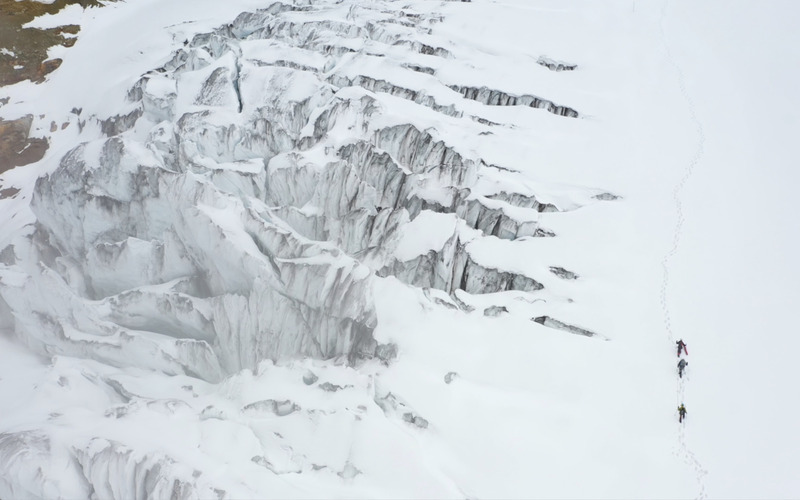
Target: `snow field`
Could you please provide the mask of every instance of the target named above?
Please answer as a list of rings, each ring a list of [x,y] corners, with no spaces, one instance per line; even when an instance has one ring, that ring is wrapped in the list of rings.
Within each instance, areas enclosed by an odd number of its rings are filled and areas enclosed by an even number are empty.
[[[534,221],[556,235],[510,241],[489,236],[467,243],[476,262],[536,278],[545,289],[475,295],[416,289],[390,276],[371,282],[377,318],[376,341],[397,344],[398,356],[386,366],[374,359],[354,369],[328,360],[264,362],[212,384],[194,377],[125,366],[124,354],[98,361],[62,356],[42,360],[5,338],[0,349],[0,441],[6,436],[8,477],[0,485],[7,496],[81,497],[89,490],[85,475],[102,485],[105,469],[127,468],[119,477],[136,477],[154,461],[206,497],[221,489],[231,497],[328,497],[685,498],[792,498],[800,489],[794,470],[798,462],[796,367],[791,330],[798,243],[792,209],[797,98],[792,5],[675,1],[668,2],[507,1],[436,4],[442,19],[423,40],[451,51],[453,59],[418,54],[413,62],[433,68],[439,82],[540,96],[579,111],[577,120],[522,106],[487,106],[435,87],[429,95],[452,111],[498,123],[466,125],[454,117],[377,90],[343,89],[336,96],[357,103],[366,94],[385,114],[371,123],[375,128],[410,122],[464,154],[519,173],[481,169],[474,196],[489,196],[506,190],[533,195],[565,212],[504,208],[509,218]],[[52,135],[50,152],[38,165],[4,173],[2,183],[23,189],[19,197],[0,200],[0,246],[30,230],[32,179],[55,169],[65,152],[100,129],[92,120],[79,134],[78,121],[120,113],[119,103],[140,75],[165,63],[182,42],[262,5],[252,0],[226,3],[140,0],[84,12],[80,37],[46,85],[17,84],[0,115],[47,114],[35,126],[44,135],[51,119],[72,125]],[[157,132],[158,106],[177,91],[176,114],[217,106],[208,119],[222,126],[237,122],[235,93],[207,95],[204,105],[196,102],[215,69],[237,67],[232,57],[172,82],[153,75],[146,83],[154,111],[127,134],[137,141]],[[224,232],[226,249],[264,261],[241,216],[245,205],[217,200],[197,206],[194,220],[208,220],[208,243]],[[441,248],[459,226],[456,216],[423,210],[407,226],[393,255],[403,261]],[[384,79],[416,91],[427,89],[430,74],[399,72],[391,65],[404,57],[395,47],[380,57],[354,59],[335,69],[343,76]],[[242,43],[244,78],[262,78],[255,62],[289,60],[331,71],[315,53],[259,41]],[[260,175],[259,158],[240,160],[198,144],[198,165],[230,176],[203,181],[233,192],[245,190],[238,174]],[[271,85],[293,73],[283,95],[299,101],[319,91],[313,80],[276,67],[257,92],[241,96],[244,111],[269,97]],[[686,377],[679,383],[666,319],[692,352]],[[148,251],[147,243],[129,239],[130,270],[117,285],[126,288]],[[574,335],[530,321],[544,315],[597,333],[593,338]],[[339,147],[353,140],[347,127],[364,124],[353,107],[354,117],[330,131],[329,144]],[[135,333],[152,341],[124,347],[145,359],[161,352],[161,339]],[[536,63],[543,56],[578,65],[575,71],[554,72]],[[322,147],[302,152],[309,163],[330,161],[331,153]],[[4,267],[3,285],[22,287],[26,275]],[[292,159],[278,155],[269,164],[269,173],[295,168]],[[356,37],[339,43],[367,51],[383,50]],[[679,427],[675,410],[681,396],[689,411],[685,425]],[[433,182],[423,192],[431,201],[447,197]],[[31,437],[21,449],[8,436],[27,431]],[[579,276],[567,281],[549,271],[559,266]],[[327,254],[291,260],[337,263]],[[97,335],[66,331],[74,340],[96,341]],[[44,481],[29,471],[25,459],[46,471]],[[432,4],[418,1],[409,11],[431,12]],[[326,212],[310,203],[299,210],[309,215]],[[604,192],[622,197],[611,202],[594,199]],[[351,271],[361,280],[370,271],[362,265]],[[303,380],[309,369],[320,378],[308,385]],[[124,498],[126,485],[107,485]],[[233,267],[224,275],[248,281]],[[457,300],[472,311],[450,308]],[[69,450],[82,452],[77,466]],[[36,439],[48,436],[50,451]],[[493,307],[509,311],[485,315]]]

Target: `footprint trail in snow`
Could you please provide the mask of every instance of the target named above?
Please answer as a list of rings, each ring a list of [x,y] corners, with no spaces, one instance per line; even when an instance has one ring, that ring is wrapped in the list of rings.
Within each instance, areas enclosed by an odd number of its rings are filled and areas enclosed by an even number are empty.
[[[660,299],[668,340],[671,346],[675,341],[675,336],[672,324],[672,318],[668,298],[668,290],[670,282],[670,263],[678,251],[683,233],[685,218],[681,196],[686,185],[693,175],[704,153],[705,143],[705,136],[702,124],[697,115],[694,102],[686,87],[684,74],[673,56],[666,38],[664,27],[664,17],[670,1],[666,0],[662,6],[659,21],[660,34],[666,55],[676,74],[681,93],[687,104],[690,118],[696,130],[698,138],[696,147],[693,155],[680,179],[673,189],[672,196],[676,213],[676,220],[671,247],[662,260],[663,277],[660,292]],[[687,444],[686,428],[685,424],[680,424],[678,435],[678,448],[675,454],[685,462],[694,471],[699,490],[696,498],[701,499],[707,498],[705,478],[708,472]],[[676,394],[676,406],[685,402],[685,378],[679,378]]]

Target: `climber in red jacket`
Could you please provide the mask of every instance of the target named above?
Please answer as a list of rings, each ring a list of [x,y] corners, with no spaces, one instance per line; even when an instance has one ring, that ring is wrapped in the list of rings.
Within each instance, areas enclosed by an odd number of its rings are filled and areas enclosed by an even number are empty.
[[[677,356],[680,357],[681,353],[682,349],[686,355],[688,355],[688,351],[686,345],[681,338],[680,340],[676,341],[677,347]]]

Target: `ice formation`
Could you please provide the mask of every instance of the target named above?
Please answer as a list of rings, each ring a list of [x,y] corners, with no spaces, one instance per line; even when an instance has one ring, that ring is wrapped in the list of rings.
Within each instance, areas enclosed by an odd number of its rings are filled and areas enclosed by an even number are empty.
[[[508,127],[480,115],[485,106],[539,107],[555,120],[581,119],[578,110],[533,94],[522,95],[460,82],[439,67],[467,65],[456,44],[435,33],[441,17],[392,2],[297,2],[240,14],[233,22],[186,40],[167,63],[141,75],[114,116],[79,116],[81,128],[100,131],[69,151],[51,174],[37,181],[32,202],[36,225],[0,253],[0,315],[19,339],[37,353],[88,359],[110,368],[150,370],[203,384],[228,384],[267,365],[332,360],[355,368],[371,360],[387,365],[398,352],[373,336],[380,319],[373,302],[374,281],[392,277],[425,290],[432,303],[467,309],[460,297],[506,291],[542,293],[541,277],[529,275],[478,248],[487,242],[504,247],[529,238],[559,237],[540,222],[544,213],[557,214],[616,197],[599,189],[575,188],[566,195],[549,193],[514,170],[484,161],[468,143]],[[0,435],[2,468],[19,472],[0,482],[1,496],[94,495],[99,498],[247,496],[259,488],[237,490],[221,486],[177,457],[115,439],[80,433],[69,442],[54,443],[48,434],[27,431]],[[324,391],[353,419],[375,403],[387,416],[423,432],[431,424],[395,394],[358,372],[338,385],[310,373],[294,391]],[[264,467],[277,474],[327,468],[343,481],[363,472],[344,457],[316,456],[313,447],[266,457],[256,444],[286,451],[282,436],[252,426],[236,438],[253,448],[250,468]],[[201,432],[243,420],[308,418],[336,419],[283,393],[243,402],[238,409],[208,406],[199,414]],[[81,377],[94,378],[106,388],[105,405],[115,405],[108,419],[134,419],[156,404],[161,415],[182,416],[187,404],[137,392],[99,367],[92,373],[73,367],[57,382],[67,387]],[[59,485],[25,467],[29,457],[66,454],[75,481]],[[536,322],[593,334],[545,316]],[[577,280],[577,273],[559,267],[550,270],[566,280]],[[545,59],[539,63],[557,71],[575,68]],[[486,317],[508,311],[501,305],[486,308]],[[205,438],[189,437],[186,442],[210,447]]]

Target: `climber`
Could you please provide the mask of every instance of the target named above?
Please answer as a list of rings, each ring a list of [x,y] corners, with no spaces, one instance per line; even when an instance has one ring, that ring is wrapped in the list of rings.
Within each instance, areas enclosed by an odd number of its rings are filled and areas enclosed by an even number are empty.
[[[682,421],[685,417],[686,413],[686,409],[683,403],[678,407],[679,417],[679,422],[683,422]]]
[[[685,359],[680,359],[678,363],[679,377],[683,378],[682,377],[683,372],[688,363]]]
[[[688,351],[686,345],[681,338],[680,340],[676,341],[677,347],[677,355],[679,358],[681,354],[681,350],[683,350],[684,351],[686,355],[688,355]]]

